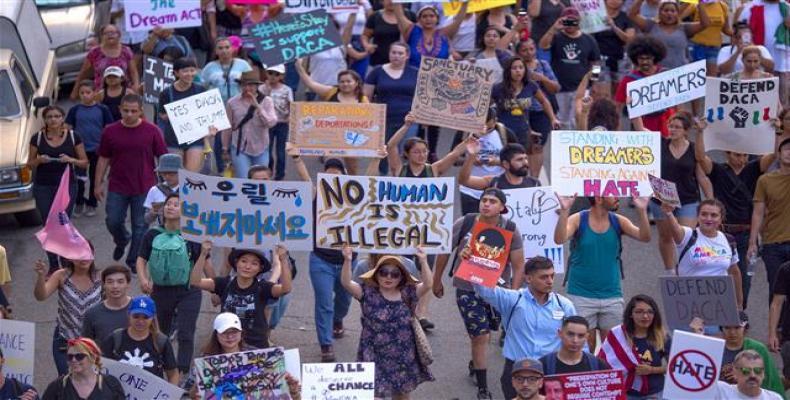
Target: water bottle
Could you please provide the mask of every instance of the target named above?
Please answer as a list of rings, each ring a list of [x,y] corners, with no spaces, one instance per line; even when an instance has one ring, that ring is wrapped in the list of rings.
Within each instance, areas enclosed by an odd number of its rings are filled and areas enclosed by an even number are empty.
[[[755,254],[754,254],[749,257],[748,262],[747,270],[746,271],[746,275],[750,277],[754,275],[755,267],[757,263],[759,260],[759,256]]]

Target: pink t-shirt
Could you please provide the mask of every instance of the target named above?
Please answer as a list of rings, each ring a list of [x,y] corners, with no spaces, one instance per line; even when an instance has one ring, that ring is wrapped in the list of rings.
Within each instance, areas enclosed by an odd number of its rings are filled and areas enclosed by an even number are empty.
[[[128,195],[145,195],[151,187],[157,183],[155,174],[156,160],[167,151],[162,132],[157,126],[144,120],[137,127],[131,128],[124,126],[120,120],[105,127],[102,133],[98,153],[101,157],[110,158],[109,165],[110,166],[108,191]]]
[[[93,67],[94,75],[94,88],[99,89],[103,87],[103,73],[106,68],[112,66],[118,66],[123,70],[128,82],[129,72],[128,68],[133,58],[133,54],[131,50],[128,46],[122,46],[121,54],[117,57],[109,57],[102,52],[100,45],[91,49],[88,53],[87,58]]]

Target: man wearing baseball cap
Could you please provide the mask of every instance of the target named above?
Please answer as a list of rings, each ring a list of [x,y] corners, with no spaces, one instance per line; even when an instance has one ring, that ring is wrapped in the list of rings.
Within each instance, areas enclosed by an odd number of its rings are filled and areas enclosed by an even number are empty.
[[[540,361],[534,359],[526,358],[516,361],[513,365],[511,376],[512,385],[515,389],[517,395],[511,399],[515,400],[543,400],[545,397],[538,392],[543,385],[543,367]]]

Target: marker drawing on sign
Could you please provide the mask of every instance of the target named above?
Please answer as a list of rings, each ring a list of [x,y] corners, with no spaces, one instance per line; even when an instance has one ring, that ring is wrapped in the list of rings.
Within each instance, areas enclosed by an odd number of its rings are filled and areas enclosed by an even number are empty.
[[[684,390],[692,392],[698,392],[703,391],[715,383],[719,376],[716,364],[712,358],[703,352],[696,350],[686,350],[675,355],[669,362],[669,376],[676,385]]]

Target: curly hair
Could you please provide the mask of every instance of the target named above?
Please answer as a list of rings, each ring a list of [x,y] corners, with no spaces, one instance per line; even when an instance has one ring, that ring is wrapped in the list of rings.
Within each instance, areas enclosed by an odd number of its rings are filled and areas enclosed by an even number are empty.
[[[587,120],[589,129],[600,126],[605,127],[607,130],[614,131],[618,130],[619,126],[619,115],[615,103],[608,99],[596,99],[591,105]]]
[[[663,42],[653,37],[647,36],[637,36],[627,47],[627,55],[633,64],[637,64],[639,55],[651,55],[654,59],[654,63],[658,63],[666,57],[667,49]]]

